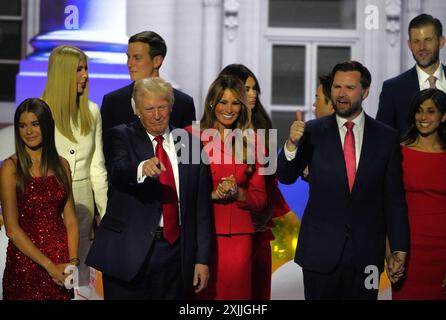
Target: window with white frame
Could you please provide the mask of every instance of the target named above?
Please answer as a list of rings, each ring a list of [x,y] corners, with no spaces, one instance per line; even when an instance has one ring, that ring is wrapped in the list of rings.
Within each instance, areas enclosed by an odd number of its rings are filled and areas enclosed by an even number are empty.
[[[330,72],[335,64],[350,59],[354,54],[358,40],[357,21],[357,0],[268,0],[263,2],[268,15],[264,28],[264,59],[272,63],[264,63],[263,76],[268,82],[265,86],[264,94],[273,122],[273,126],[278,129],[278,143],[279,147],[284,143],[288,135],[289,126],[295,117],[296,110],[303,111],[305,120],[315,118],[313,104],[319,76]]]
[[[25,0],[9,0],[0,2],[0,88],[0,101],[15,101],[15,89],[16,83],[15,79],[19,69],[19,62],[25,55],[26,46],[25,27]]]

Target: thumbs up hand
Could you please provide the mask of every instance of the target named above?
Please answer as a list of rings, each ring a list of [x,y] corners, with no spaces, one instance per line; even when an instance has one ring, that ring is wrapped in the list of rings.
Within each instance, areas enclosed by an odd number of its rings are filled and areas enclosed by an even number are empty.
[[[292,124],[290,128],[290,131],[288,139],[286,143],[286,148],[290,151],[294,151],[297,147],[297,145],[304,132],[305,126],[305,122],[302,121],[303,116],[301,111],[296,111],[296,119]]]

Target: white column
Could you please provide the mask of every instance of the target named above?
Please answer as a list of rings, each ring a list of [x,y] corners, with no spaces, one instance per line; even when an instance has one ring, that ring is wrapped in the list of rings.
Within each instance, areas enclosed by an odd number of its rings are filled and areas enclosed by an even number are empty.
[[[386,61],[387,65],[385,70],[387,78],[393,77],[401,73],[401,64],[402,56],[401,52],[402,34],[402,19],[401,0],[385,0],[386,35],[386,39],[387,57]]]
[[[239,18],[240,4],[238,0],[224,0],[223,25],[222,50],[222,67],[235,62],[240,62],[240,57],[238,57],[238,50],[242,41],[239,34],[239,25],[240,23]]]
[[[411,68],[415,65],[415,61],[411,52],[408,46],[407,41],[409,39],[408,32],[408,27],[411,20],[415,17],[422,13],[421,10],[422,10],[421,5],[421,0],[404,0],[404,6],[405,10],[404,15],[404,19],[403,34],[401,44],[403,53],[402,56],[403,57],[402,62],[402,72]]]
[[[31,39],[39,33],[40,29],[40,0],[36,0],[34,1],[28,1],[27,4],[27,28],[26,32],[27,40],[26,55],[30,54],[34,51],[30,43]]]
[[[239,62],[244,64],[250,68],[256,75],[258,77],[260,76],[259,71],[259,66],[261,54],[260,49],[260,41],[263,36],[260,31],[262,24],[266,24],[261,15],[261,1],[257,0],[244,0],[240,2],[241,6],[239,17],[239,32],[238,39],[240,39],[238,45],[239,49],[238,56]],[[261,82],[261,88],[265,85]]]
[[[64,44],[70,44],[78,47],[87,52],[89,58],[111,62],[125,62],[125,56],[121,53],[126,51],[127,39],[125,33],[126,11],[125,2],[121,0],[99,0],[91,1],[74,0],[66,2],[65,11],[57,15],[59,18],[57,24],[64,27],[64,29],[49,32],[45,34],[39,35],[30,42],[38,54],[42,52],[44,57],[56,46]],[[41,14],[41,19],[45,19],[45,10]],[[77,23],[69,23],[74,20]]]
[[[137,33],[144,31],[153,31],[157,33],[165,40],[167,47],[167,54],[160,70],[160,76],[170,82],[175,86],[175,63],[174,59],[175,55],[175,45],[176,41],[175,36],[175,18],[176,14],[175,7],[175,0],[153,0],[149,1],[145,0],[129,0],[127,3],[127,32],[129,37]]]
[[[86,19],[82,29],[89,30],[99,31],[103,33],[106,33],[114,39],[117,36],[122,37],[127,35],[125,34],[126,28],[126,6],[125,1],[119,0],[95,0],[93,1],[88,1],[88,9],[86,12]]]
[[[375,24],[369,25],[365,23],[371,23],[366,18],[373,14],[384,12],[384,2],[380,0],[359,0],[358,5],[357,29],[360,41],[358,44],[359,47],[358,52],[353,51],[353,58],[363,63],[365,67],[369,70],[372,76],[372,80],[368,97],[363,103],[363,107],[368,115],[375,117],[378,107],[379,95],[381,88],[386,66],[383,62],[386,58],[387,50],[387,45],[385,29],[385,17],[381,14],[374,16],[374,24],[378,18],[378,27]],[[372,9],[373,11],[369,12],[365,9]]]
[[[201,86],[203,88],[202,97],[202,101],[204,102],[209,86],[215,79],[221,67],[222,23],[222,5],[221,0],[203,0],[203,28],[202,65],[201,75],[202,73]],[[201,110],[197,110],[197,114],[201,114]]]

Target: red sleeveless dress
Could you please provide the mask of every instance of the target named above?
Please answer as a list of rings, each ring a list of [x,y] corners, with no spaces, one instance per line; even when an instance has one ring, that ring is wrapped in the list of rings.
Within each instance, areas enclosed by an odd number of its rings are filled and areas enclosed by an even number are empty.
[[[56,264],[68,262],[69,258],[67,235],[64,223],[61,215],[66,202],[67,197],[64,187],[57,180],[55,176],[35,177],[26,185],[23,193],[17,192],[18,217],[20,226],[39,250]],[[49,274],[40,266],[22,253],[10,240],[7,249],[6,264],[3,279],[3,299],[8,300],[67,300],[72,298],[72,290],[68,290],[55,284]]]
[[[440,153],[428,153],[415,150],[402,146],[403,164],[403,176],[407,202],[410,233],[410,250],[406,267],[406,274],[401,284],[395,287],[392,293],[393,299],[446,299],[446,294],[444,294],[441,285],[446,272],[446,152]]]

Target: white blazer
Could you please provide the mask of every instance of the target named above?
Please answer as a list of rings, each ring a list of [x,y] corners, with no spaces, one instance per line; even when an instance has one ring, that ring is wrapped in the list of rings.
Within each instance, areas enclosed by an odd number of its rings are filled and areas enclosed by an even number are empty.
[[[74,186],[77,181],[90,180],[97,209],[102,217],[105,213],[107,201],[107,193],[108,187],[107,174],[103,152],[102,131],[102,124],[100,112],[97,104],[89,101],[89,108],[92,115],[94,124],[91,132],[87,135],[80,135],[80,129],[76,129],[72,124],[73,133],[77,143],[72,142],[62,135],[56,126],[55,133],[55,139],[56,147],[60,156],[64,157],[69,162]]]

